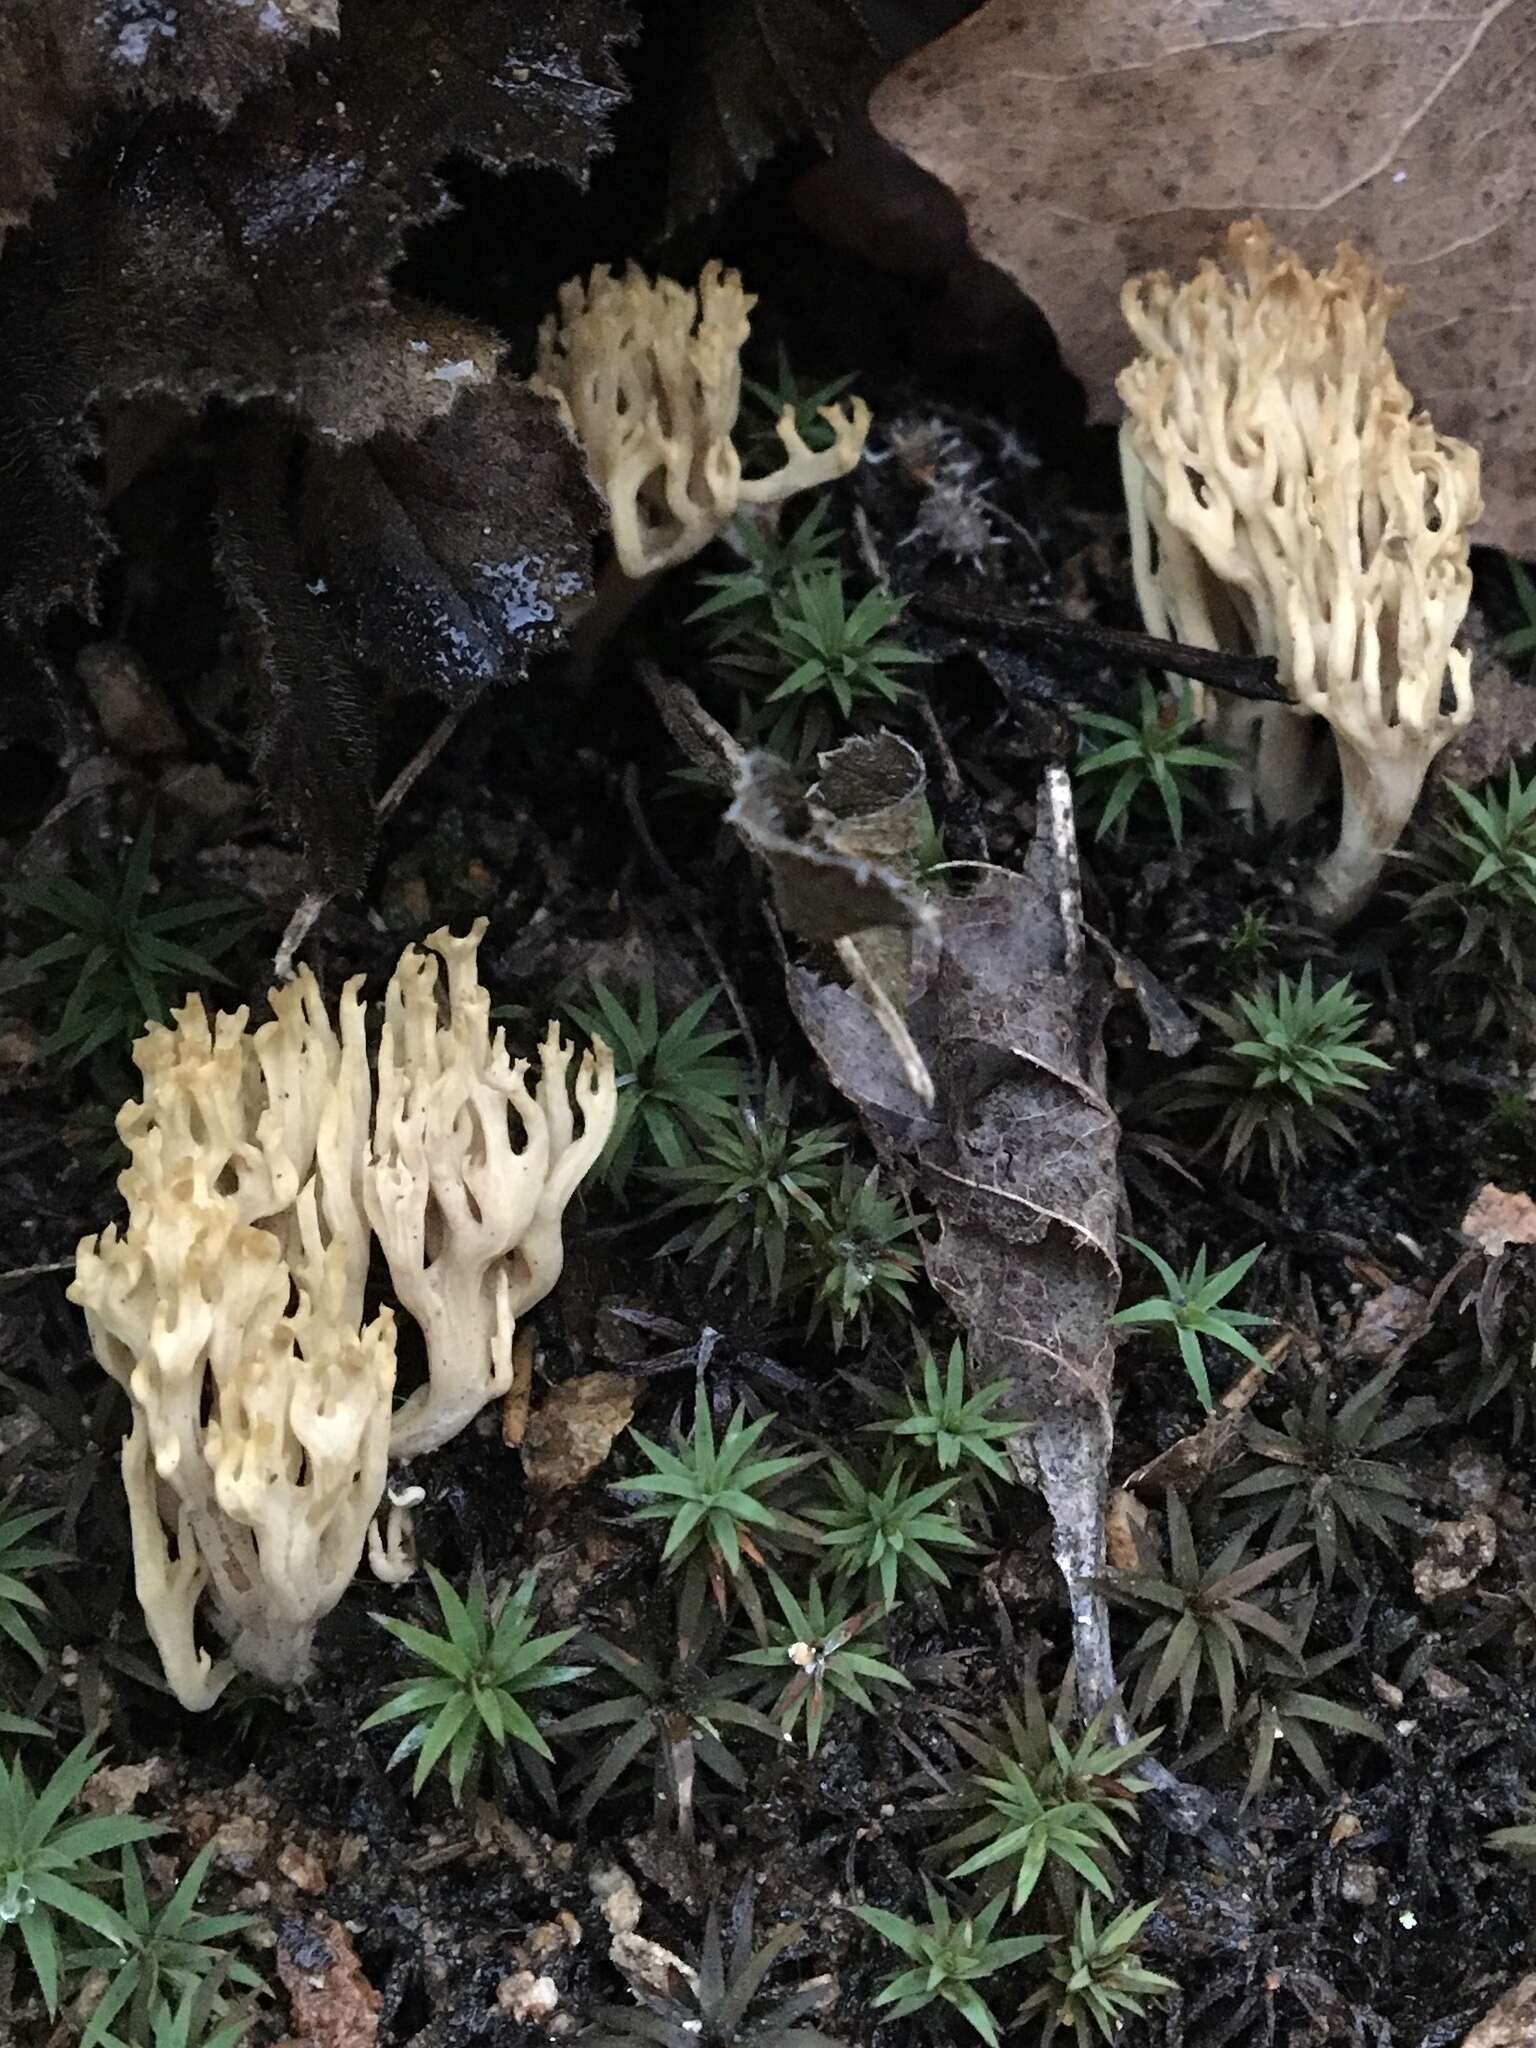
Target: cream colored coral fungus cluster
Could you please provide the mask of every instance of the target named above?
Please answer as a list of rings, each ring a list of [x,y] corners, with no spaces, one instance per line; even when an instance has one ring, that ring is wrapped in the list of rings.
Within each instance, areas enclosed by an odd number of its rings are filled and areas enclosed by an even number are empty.
[[[607,1140],[617,1103],[611,1053],[599,1041],[581,1058],[573,1107],[567,1080],[572,1051],[551,1024],[535,1090],[489,1025],[489,1000],[475,972],[483,920],[466,939],[438,931],[427,943],[448,965],[446,1000],[439,1006],[437,959],[408,948],[386,992],[376,1108],[358,979],[343,988],[334,1025],[308,968],[271,996],[272,1020],[252,1032],[246,1009],[209,1019],[198,996],[135,1045],[143,1096],[120,1112],[117,1128],[132,1161],[119,1180],[129,1220],[81,1243],[70,1297],[84,1309],[96,1358],[128,1394],[134,1422],[122,1452],[138,1593],[171,1688],[189,1709],[211,1706],[237,1666],[283,1682],[304,1674],[318,1621],[338,1602],[367,1545],[382,1576],[399,1576],[402,1561],[374,1525],[391,1458],[437,1448],[510,1384],[512,1323],[547,1294],[562,1268],[562,1211]],[[395,1320],[391,1306],[364,1320],[371,1224],[383,1247],[397,1299],[422,1325],[428,1381],[394,1414]],[[203,1597],[232,1662],[216,1664],[197,1638]]]
[[[1303,816],[1326,786],[1318,720],[1331,729],[1343,787],[1340,841],[1315,882],[1314,909],[1337,922],[1360,908],[1412,810],[1430,760],[1472,713],[1468,656],[1453,646],[1471,594],[1467,531],[1480,512],[1478,454],[1416,414],[1384,343],[1388,319],[1400,298],[1371,263],[1347,246],[1317,275],[1253,220],[1229,230],[1226,267],[1208,262],[1184,285],[1158,272],[1128,282],[1122,309],[1142,351],[1118,380],[1127,413],[1120,440],[1138,597],[1149,630],[1194,644],[1275,655],[1289,705],[1206,702],[1206,724],[1237,759],[1246,796],[1272,822]]]
[[[552,399],[582,446],[593,480],[608,503],[617,559],[626,576],[642,579],[690,557],[716,536],[741,506],[773,504],[849,473],[862,453],[871,417],[862,399],[819,409],[834,437],[828,449],[813,452],[802,437],[792,405],[784,408],[776,428],[786,460],[767,476],[746,479],[732,437],[741,401],[741,350],[748,337],[754,297],[744,291],[739,274],[713,261],[705,266],[696,290],[664,276],[651,280],[633,265],[619,279],[604,265],[560,288],[559,311],[542,325],[533,388]]]

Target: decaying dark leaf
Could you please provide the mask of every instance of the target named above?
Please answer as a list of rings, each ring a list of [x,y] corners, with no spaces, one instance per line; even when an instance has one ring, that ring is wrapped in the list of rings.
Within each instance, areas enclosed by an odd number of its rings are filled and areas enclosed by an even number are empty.
[[[0,474],[6,481],[0,496],[0,618],[17,627],[67,603],[91,614],[100,567],[112,551],[109,533],[85,480],[83,465],[95,449],[95,434],[85,414],[90,391],[77,352],[60,342],[59,326],[72,318],[68,268],[29,238],[17,238],[0,269],[0,355],[6,370],[0,381]]]
[[[1111,1430],[1108,1396],[1113,1354],[1108,1322],[1117,1294],[1118,1123],[1104,1095],[1102,1028],[1109,990],[1083,947],[1070,812],[1064,777],[1056,777],[1022,874],[988,871],[972,895],[944,902],[936,949],[920,949],[908,1015],[912,1035],[937,1086],[934,1109],[925,1110],[874,1029],[857,1025],[858,998],[799,968],[791,973],[791,1001],[836,1084],[853,1100],[884,1150],[904,1159],[942,1228],[924,1252],[930,1277],[968,1330],[968,1358],[981,1380],[1006,1379],[1019,1430],[1014,1456],[1041,1484],[1053,1517],[1056,1555],[1071,1596],[1080,1688],[1090,1711],[1112,1695],[1113,1682],[1103,1610],[1089,1583],[1103,1570],[1105,1481]]]
[[[343,10],[339,30],[285,70],[267,59],[306,49],[310,29],[335,25],[323,0],[234,9],[209,0],[173,9],[141,0],[100,7],[57,0],[0,0],[0,181],[49,122],[26,109],[92,93],[127,101],[61,175],[57,195],[0,269],[7,370],[0,451],[34,503],[0,507],[0,599],[9,618],[38,617],[58,602],[89,606],[104,538],[77,475],[92,450],[88,411],[147,391],[173,394],[193,414],[209,399],[277,399],[305,416],[329,446],[415,431],[492,373],[501,345],[486,331],[390,302],[387,280],[410,226],[448,207],[440,165],[456,149],[497,170],[539,163],[583,180],[624,88],[611,51],[634,30],[623,0],[543,0],[513,8],[488,0],[443,13],[402,0]],[[230,26],[266,22],[265,40]],[[155,112],[168,95],[194,103]],[[137,67],[125,84],[111,66]]]
[[[297,440],[291,429],[253,425],[230,456],[217,518],[217,560],[242,627],[242,651],[254,708],[250,728],[259,736],[252,762],[279,816],[303,836],[317,886],[331,892],[355,888],[365,875],[376,837],[371,785],[377,748],[377,693],[349,655],[333,616],[309,585],[285,511],[287,475]]]
[[[232,5],[226,0],[35,0],[0,0],[0,201],[0,242],[7,228],[25,221],[34,203],[51,191],[54,171],[102,105],[195,101],[220,121],[229,119],[244,95],[273,78],[313,35],[336,32],[339,0],[264,0],[262,5]]]
[[[879,54],[858,0],[703,0],[687,39],[691,63],[675,128],[669,198],[672,221],[678,225],[706,213],[786,143],[808,137],[829,148],[840,122],[861,109],[879,69]]]
[[[103,109],[147,110],[173,102],[198,107],[221,127],[242,124],[246,103],[266,87],[294,97],[274,123],[288,135],[289,206],[264,222],[275,233],[316,224],[347,191],[368,183],[390,186],[398,215],[416,218],[442,204],[434,167],[457,150],[498,171],[537,162],[581,179],[625,90],[611,50],[635,31],[624,0],[464,0],[446,12],[404,0],[342,5],[340,0],[174,0],[0,0],[0,230],[26,220],[33,204],[49,192],[58,165]],[[254,164],[253,195],[278,165],[262,161],[247,127],[236,145]],[[329,102],[329,149],[303,149],[320,135],[306,125]],[[258,230],[264,219],[253,205],[246,222]],[[303,184],[309,204],[295,205]]]
[[[226,125],[191,110],[119,121],[74,163],[37,230],[68,282],[66,347],[82,359],[81,381],[97,397],[166,389],[194,408],[211,395],[277,397],[303,411],[330,440],[359,440],[386,423],[407,431],[413,410],[444,411],[463,361],[485,375],[500,350],[489,334],[441,335],[418,313],[389,322],[388,273],[404,254],[405,230],[449,208],[440,166],[456,150],[497,171],[537,163],[584,181],[591,156],[608,144],[604,122],[623,95],[611,47],[632,31],[621,0],[547,0],[509,10],[500,0],[478,0],[444,15],[410,0],[375,0],[369,9],[343,9],[341,32],[312,60],[245,102]],[[372,388],[389,399],[387,422],[359,396]]]
[[[80,158],[65,174],[58,199],[38,215],[36,239],[68,290],[46,322],[52,344],[73,358],[85,397],[100,404],[153,391],[171,394],[193,413],[214,395],[236,401],[273,398],[301,413],[330,446],[360,440],[386,428],[406,433],[449,410],[464,388],[492,375],[503,348],[495,336],[465,320],[389,302],[383,278],[400,253],[399,196],[360,175],[344,181],[329,160],[347,143],[316,116],[299,141],[283,122],[301,118],[284,96],[268,95],[228,134],[182,117],[173,126],[145,122],[105,165],[102,150]]]
[[[563,609],[590,589],[590,541],[604,510],[587,479],[580,453],[550,405],[514,379],[498,378],[467,392],[452,412],[410,440],[388,433],[359,448],[310,458],[304,518],[311,557],[346,615],[356,654],[408,689],[428,689],[450,701],[525,673],[530,658],[556,643]]]
[[[562,605],[586,590],[587,540],[598,513],[577,452],[547,406],[497,374],[502,341],[462,318],[394,299],[389,282],[411,227],[449,209],[442,166],[456,152],[498,172],[538,164],[583,182],[625,88],[612,51],[635,30],[626,0],[469,0],[447,11],[404,0],[275,0],[247,7],[224,0],[0,0],[0,222],[31,219],[0,260],[0,341],[9,369],[0,398],[0,466],[18,481],[0,503],[0,616],[19,629],[65,604],[91,613],[112,537],[103,514],[112,470],[89,467],[126,403],[152,402],[190,440],[212,402],[283,411],[310,435],[272,465],[270,421],[222,451],[216,554],[242,624],[254,695],[255,766],[281,813],[302,830],[325,890],[356,883],[371,850],[375,675],[456,698],[512,675],[557,637]]]

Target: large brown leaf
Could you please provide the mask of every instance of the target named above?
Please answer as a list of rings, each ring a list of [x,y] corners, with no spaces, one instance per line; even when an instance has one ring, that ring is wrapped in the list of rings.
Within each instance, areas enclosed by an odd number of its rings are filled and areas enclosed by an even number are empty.
[[[1411,291],[1390,335],[1403,378],[1442,429],[1469,438],[1483,449],[1487,536],[1517,551],[1536,552],[1536,9],[1527,0],[1105,0],[990,0],[975,16],[901,66],[875,96],[876,124],[962,197],[979,251],[1008,271],[1047,313],[1099,419],[1116,416],[1113,376],[1133,352],[1116,303],[1123,277],[1156,266],[1187,274],[1232,220],[1256,213],[1314,264],[1351,239]]]

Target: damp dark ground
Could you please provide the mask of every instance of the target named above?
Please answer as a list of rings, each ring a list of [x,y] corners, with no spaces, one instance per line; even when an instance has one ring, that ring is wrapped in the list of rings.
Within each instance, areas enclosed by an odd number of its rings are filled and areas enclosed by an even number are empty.
[[[1335,1404],[1396,1360],[1391,1399],[1420,1418],[1390,1455],[1415,1486],[1424,1526],[1374,1542],[1319,1595],[1309,1649],[1346,1651],[1326,1676],[1328,1696],[1371,1716],[1380,1738],[1326,1737],[1327,1792],[1280,1749],[1265,1790],[1243,1807],[1249,1740],[1220,1734],[1205,1699],[1183,1744],[1166,1731],[1155,1754],[1198,1797],[1143,1796],[1118,1876],[1126,1900],[1158,1899],[1145,1950],[1181,1990],[1124,2037],[1179,2044],[1452,2044],[1529,1965],[1532,1890],[1523,1865],[1484,1838],[1524,1819],[1536,1765],[1532,1337],[1532,1252],[1486,1260],[1457,1228],[1479,1186],[1528,1187],[1532,1136],[1517,1103],[1530,1048],[1511,1030],[1478,1041],[1403,931],[1392,895],[1342,939],[1306,931],[1296,888],[1327,827],[1256,839],[1214,808],[1193,814],[1182,850],[1140,810],[1123,847],[1083,840],[1087,920],[1180,999],[1223,1002],[1248,969],[1234,936],[1249,911],[1269,920],[1269,967],[1351,973],[1372,1007],[1371,1046],[1390,1062],[1344,1150],[1312,1156],[1284,1181],[1223,1173],[1196,1119],[1155,1120],[1145,1098],[1171,1071],[1129,1000],[1108,1022],[1112,1095],[1124,1121],[1125,1227],[1178,1262],[1265,1246],[1244,1299],[1290,1338],[1252,1412],[1272,1424],[1325,1380]],[[886,1965],[845,1905],[857,1896],[916,1913],[935,1802],[958,1758],[943,1716],[994,1718],[1027,1681],[1055,1691],[1071,1648],[1042,1505],[1019,1489],[999,1497],[950,1593],[906,1601],[891,1637],[914,1688],[890,1714],[838,1717],[817,1757],[750,1749],[748,1795],[701,1785],[696,1846],[681,1844],[638,1773],[578,1829],[521,1785],[455,1810],[436,1783],[417,1802],[361,1720],[403,1668],[369,1609],[415,1612],[416,1595],[357,1587],[325,1628],[314,1682],[283,1699],[241,1688],[204,1720],[183,1716],[159,1688],[135,1603],[114,1457],[125,1418],[62,1294],[75,1242],[116,1214],[108,1110],[128,1087],[125,1064],[64,1071],[35,1052],[44,1024],[12,996],[0,1076],[0,1480],[26,1506],[57,1504],[73,1564],[49,1575],[51,1674],[22,1704],[68,1732],[82,1712],[119,1765],[151,1764],[136,1810],[221,1845],[209,1893],[259,1916],[257,1960],[323,1968],[325,1920],[349,1929],[391,2048],[543,2039],[497,2003],[498,1985],[527,1965],[554,1978],[566,2023],[623,1996],[591,1878],[618,1865],[638,1886],[643,1936],[692,1958],[709,1908],[755,1879],[759,1920],[804,1923],[789,1976],[834,1975],[825,2026],[851,2040],[911,2039],[913,2023],[876,2029],[871,1998]],[[1136,626],[1109,446],[1075,425],[1072,396],[1019,309],[1007,348],[970,354],[935,335],[917,291],[808,239],[770,178],[707,239],[761,294],[756,363],[769,374],[780,341],[808,382],[854,370],[878,421],[864,470],[831,493],[851,582],[888,576],[932,665],[893,722],[921,751],[948,857],[1017,866],[1030,839],[1042,772],[1073,753],[1072,705],[1120,706],[1127,690],[1086,638],[1047,654],[989,626],[952,627],[923,602],[958,585],[983,606],[1047,608],[1077,625]],[[723,980],[752,1027],[757,1061],[794,1079],[812,1121],[844,1117],[791,1015],[760,880],[682,764],[636,675],[645,658],[731,712],[686,617],[709,556],[664,582],[581,688],[551,655],[519,687],[481,700],[388,823],[366,889],[324,909],[302,951],[330,992],[357,971],[378,991],[406,940],[487,915],[482,974],[519,1034],[598,976],[621,988],[652,975],[665,1011]],[[844,1352],[657,1250],[669,1227],[596,1191],[570,1215],[566,1277],[536,1317],[542,1382],[671,1355],[645,1382],[641,1427],[661,1435],[701,1374],[713,1397],[792,1411],[794,1435],[839,1442],[911,1368],[914,1338],[897,1324]],[[604,1629],[667,1632],[654,1600],[655,1554],[603,1483],[636,1463],[627,1446],[577,1491],[535,1496],[490,1418],[433,1459],[418,1528],[421,1552],[457,1583],[479,1562],[495,1581],[537,1562],[553,1613]],[[258,1001],[304,879],[299,854],[247,799],[224,829],[159,802],[162,882],[239,888],[257,912],[220,999]],[[108,754],[94,790],[38,738],[10,749],[3,826],[18,874],[123,844],[149,805],[144,775]],[[1175,1360],[1132,1338],[1117,1363],[1116,1483],[1199,1426],[1199,1407]],[[586,199],[561,198],[559,246],[503,315],[526,359],[534,307],[560,275],[625,246],[619,186],[599,178]],[[494,181],[463,173],[463,213],[423,236],[413,283],[483,312],[481,253],[497,222]],[[216,599],[180,561],[174,623],[152,594],[172,566],[150,547],[131,565],[152,596],[114,615],[151,671],[178,644],[217,645]],[[1434,1525],[1488,1517],[1495,1555],[1468,1583],[1425,1599],[1412,1575]],[[193,721],[194,753],[249,796],[239,714]],[[393,714],[379,786],[421,746],[439,713],[416,701]],[[56,2038],[15,1972],[10,2038],[30,2048]],[[1497,564],[1479,579],[1487,634],[1510,623]],[[919,1292],[915,1320],[937,1350],[954,1335],[935,1296]],[[931,508],[935,463],[957,479],[949,528]],[[279,1992],[255,2038],[293,2033]],[[638,1340],[619,1309],[669,1326]],[[1223,1470],[1196,1502],[1213,1519]]]

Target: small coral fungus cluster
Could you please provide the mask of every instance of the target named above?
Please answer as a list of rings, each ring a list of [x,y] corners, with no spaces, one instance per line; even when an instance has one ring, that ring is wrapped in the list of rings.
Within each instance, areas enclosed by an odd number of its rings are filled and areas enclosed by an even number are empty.
[[[645,578],[695,555],[722,531],[740,507],[768,507],[847,474],[859,460],[871,420],[863,400],[818,409],[833,436],[828,448],[813,452],[801,431],[793,404],[784,408],[775,428],[786,460],[766,477],[746,478],[732,437],[742,397],[741,355],[755,298],[744,291],[739,274],[712,262],[704,268],[696,291],[664,276],[652,281],[632,265],[621,280],[603,266],[561,287],[558,312],[541,329],[536,389],[552,399],[583,448],[593,480],[608,502],[617,561],[628,578]]]
[[[197,1644],[197,1609],[205,1591],[235,1664],[282,1681],[306,1669],[316,1624],[338,1602],[368,1543],[381,1577],[402,1572],[398,1513],[386,1540],[374,1526],[390,1458],[437,1449],[510,1384],[513,1325],[560,1277],[562,1211],[605,1144],[617,1105],[612,1056],[600,1041],[582,1057],[572,1097],[567,1077],[573,1050],[550,1025],[533,1090],[496,1031],[475,969],[483,922],[465,939],[440,931],[427,942],[448,967],[445,1001],[438,990],[438,958],[407,948],[386,991],[375,1104],[359,980],[344,987],[334,1024],[310,970],[271,995],[272,1019],[252,1032],[245,1008],[210,1020],[194,994],[170,1026],[152,1024],[133,1052],[144,1090],[117,1118],[132,1163],[119,1179],[129,1221],[81,1242],[71,1297],[84,1309],[97,1359],[129,1395],[134,1424],[122,1450],[139,1596],[172,1689],[187,1708],[211,1706],[232,1673]],[[428,1380],[392,1417],[396,1324],[389,1304],[364,1320],[371,1232],[382,1246],[397,1301],[419,1322],[426,1344]]]
[[[1205,704],[1206,730],[1234,754],[1242,802],[1275,823],[1305,815],[1327,787],[1318,720],[1330,727],[1343,787],[1339,844],[1315,881],[1314,908],[1328,921],[1343,921],[1364,903],[1412,810],[1431,759],[1472,713],[1468,655],[1452,645],[1472,594],[1467,531],[1480,512],[1478,454],[1416,414],[1384,342],[1389,318],[1401,297],[1362,256],[1346,247],[1317,275],[1252,220],[1229,230],[1227,268],[1210,262],[1182,286],[1157,272],[1127,283],[1121,306],[1142,351],[1118,381],[1127,414],[1120,441],[1138,595],[1149,630],[1198,645],[1276,656],[1286,704]]]

